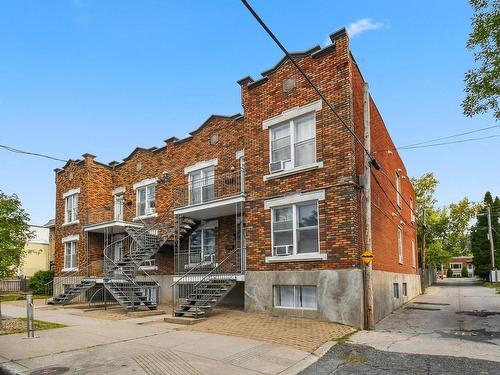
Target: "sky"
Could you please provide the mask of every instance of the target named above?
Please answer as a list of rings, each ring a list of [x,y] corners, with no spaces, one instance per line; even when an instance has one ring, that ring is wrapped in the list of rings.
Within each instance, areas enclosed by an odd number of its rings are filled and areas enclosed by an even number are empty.
[[[163,146],[163,140],[172,136],[183,137],[197,128],[213,113],[230,115],[241,112],[239,78],[249,75],[256,78],[280,59],[282,54],[239,1],[118,1],[62,0],[49,2],[18,0],[5,1],[0,3],[0,144],[74,160],[88,151],[103,162],[123,159],[136,147]],[[461,112],[464,73],[474,65],[473,54],[465,48],[472,12],[468,2],[459,0],[406,2],[392,1],[275,1],[249,0],[254,8],[290,51],[301,51],[318,44],[325,46],[329,34],[345,26],[351,34],[351,48],[396,145],[404,145],[496,125],[491,114],[468,119]],[[500,196],[499,138],[487,140],[412,150],[401,151],[409,176],[418,176],[432,170],[440,182],[436,195],[441,206],[466,196],[475,201],[481,200],[487,189]],[[65,163],[11,153],[0,149],[0,190],[9,194],[16,193],[31,216],[31,224],[42,224],[54,217],[55,203],[54,169]],[[499,129],[473,134],[477,137],[500,133]]]

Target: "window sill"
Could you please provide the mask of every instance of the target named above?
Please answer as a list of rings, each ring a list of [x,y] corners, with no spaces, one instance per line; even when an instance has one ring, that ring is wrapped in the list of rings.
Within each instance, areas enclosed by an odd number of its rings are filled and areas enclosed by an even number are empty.
[[[275,304],[274,308],[276,309],[283,310],[293,310],[297,311],[297,310],[301,311],[302,310],[312,311],[316,311],[319,309],[316,307],[314,308],[310,307],[294,307],[280,306],[276,306]]]
[[[300,173],[316,169],[323,168],[323,162],[317,162],[315,163],[303,166],[293,168],[293,169],[286,170],[279,172],[274,173],[263,176],[263,180],[266,181],[277,178],[283,177]]]
[[[74,268],[64,268],[60,271],[63,272],[71,272],[78,271],[78,268],[76,267],[72,267]]]
[[[79,224],[79,220],[75,220],[75,221],[64,223],[63,222],[62,227],[64,227],[74,225]]]
[[[266,263],[277,263],[284,262],[307,261],[322,261],[327,259],[327,254],[323,253],[312,253],[308,254],[303,254],[284,256],[274,256],[266,257],[265,260]]]
[[[145,219],[154,218],[158,216],[158,213],[153,213],[155,214],[151,214],[140,216],[134,217],[133,219],[134,223],[136,221],[144,220]]]

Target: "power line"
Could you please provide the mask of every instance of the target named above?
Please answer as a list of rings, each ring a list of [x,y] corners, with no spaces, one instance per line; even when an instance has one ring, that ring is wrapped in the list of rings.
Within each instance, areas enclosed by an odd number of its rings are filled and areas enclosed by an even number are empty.
[[[491,129],[500,127],[500,125],[495,125],[491,126],[466,132],[442,137],[416,143],[406,145],[392,148],[388,149],[389,150],[403,149],[410,148],[421,145],[438,141],[453,138],[471,134]],[[378,150],[381,151],[383,150]]]
[[[447,142],[438,143],[425,145],[413,146],[408,146],[401,148],[396,148],[399,150],[407,150],[423,148],[438,146],[467,142],[474,141],[496,138],[500,137],[500,134],[494,134],[496,135],[484,136],[486,137],[470,138],[466,139]]]
[[[2,148],[8,151],[15,153],[23,154],[33,156],[45,158],[57,161],[65,162],[69,162],[66,160],[51,156],[50,155],[33,152],[21,150],[10,146],[0,144],[0,148]]]
[[[297,62],[295,61],[287,50],[274,34],[259,16],[253,9],[250,5],[247,0],[242,0],[243,3],[257,21],[264,29],[292,63],[320,97],[327,105],[333,113],[342,124],[351,134],[364,150],[367,156],[369,157],[371,165],[375,166],[375,169],[379,169],[380,167],[376,160],[372,156],[363,143],[359,138],[355,131],[351,129],[326,98],[325,96],[307,75]]]

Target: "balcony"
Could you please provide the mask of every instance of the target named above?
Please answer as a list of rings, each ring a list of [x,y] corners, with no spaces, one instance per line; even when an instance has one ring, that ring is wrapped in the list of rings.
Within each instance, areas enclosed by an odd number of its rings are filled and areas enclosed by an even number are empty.
[[[235,214],[239,203],[244,202],[244,173],[240,170],[236,170],[230,172],[198,178],[190,177],[189,183],[177,189],[176,196],[174,213],[177,215],[185,215],[195,219],[204,219]]]
[[[115,234],[124,232],[126,226],[142,227],[138,223],[134,223],[126,221],[127,218],[132,217],[132,213],[124,212],[124,206],[122,205],[120,209],[110,206],[105,206],[85,209],[85,223],[84,230],[87,232]]]

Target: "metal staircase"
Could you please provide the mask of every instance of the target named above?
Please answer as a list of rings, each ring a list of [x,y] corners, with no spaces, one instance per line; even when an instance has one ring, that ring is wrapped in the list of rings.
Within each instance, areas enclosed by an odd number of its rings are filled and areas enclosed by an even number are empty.
[[[163,217],[158,219],[157,223],[149,224],[143,222],[143,227],[129,226],[125,228],[127,236],[106,245],[103,251],[104,258],[102,266],[102,281],[104,286],[124,309],[132,311],[140,309],[155,310],[159,301],[159,284],[140,266],[147,260],[156,254],[163,245],[172,246],[175,241],[191,233],[199,223],[188,218],[176,219],[173,224],[166,223]],[[53,281],[45,286],[47,295],[57,290],[63,290],[65,285],[73,285],[61,294],[46,303],[51,304],[63,304],[67,303],[89,289],[96,285],[98,277],[89,275],[90,265],[88,262],[85,268],[70,273],[58,280],[56,285]],[[114,260],[113,251],[118,244],[127,253],[119,260]]]
[[[237,274],[241,273],[241,249],[235,249],[215,267],[207,273],[203,274],[198,274],[204,270],[204,263],[201,262],[179,278],[176,282],[171,285],[172,289],[172,315],[197,318],[207,316],[224,298],[236,285],[237,278]]]

